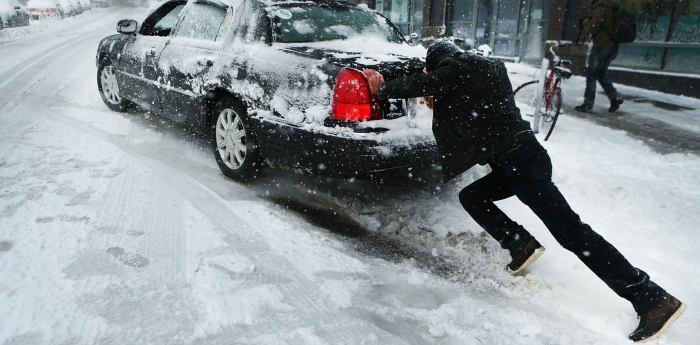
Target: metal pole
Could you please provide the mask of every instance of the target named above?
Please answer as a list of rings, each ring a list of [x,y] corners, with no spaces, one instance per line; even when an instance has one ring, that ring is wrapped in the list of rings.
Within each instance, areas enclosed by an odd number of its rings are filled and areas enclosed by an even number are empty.
[[[521,34],[520,44],[519,51],[519,56],[520,60],[524,60],[525,45],[526,47],[528,41],[527,36],[529,30],[530,20],[531,4],[531,0],[525,0],[526,4],[525,5],[525,9],[524,20],[523,31]]]
[[[542,61],[541,69],[539,78],[539,82],[536,97],[535,110],[533,128],[534,133],[539,133],[539,124],[541,116],[541,110],[543,105],[545,84],[549,61],[545,57]]]
[[[471,34],[473,42],[473,46],[472,49],[473,49],[477,48],[476,37],[477,26],[478,8],[478,1],[480,0],[474,0],[473,8],[472,21],[472,32]]]
[[[516,9],[517,16],[515,28],[516,32],[514,37],[511,37],[511,39],[515,39],[515,46],[513,52],[513,56],[515,56],[517,51],[518,52],[519,52],[519,48],[521,44],[519,36],[520,35],[521,13],[522,4],[522,0],[518,0],[517,11]]]
[[[495,37],[497,33],[498,21],[499,6],[500,2],[499,0],[494,0],[493,9],[493,13],[491,27],[490,41],[489,44],[493,52],[495,52]]]

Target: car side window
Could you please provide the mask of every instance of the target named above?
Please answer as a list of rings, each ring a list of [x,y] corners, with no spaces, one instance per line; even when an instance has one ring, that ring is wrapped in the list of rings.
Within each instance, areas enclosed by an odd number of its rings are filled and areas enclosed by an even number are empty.
[[[173,27],[180,13],[184,7],[184,4],[177,6],[164,17],[159,21],[155,24],[154,29],[161,31],[168,30],[172,30]]]
[[[176,2],[168,2],[151,14],[143,23],[140,32],[141,35],[150,36],[169,36],[170,33],[180,13],[185,6],[186,1],[180,1]]]
[[[230,8],[224,8],[206,3],[194,3],[178,26],[175,36],[213,41],[220,41],[224,39],[229,28],[232,22],[232,12]]]

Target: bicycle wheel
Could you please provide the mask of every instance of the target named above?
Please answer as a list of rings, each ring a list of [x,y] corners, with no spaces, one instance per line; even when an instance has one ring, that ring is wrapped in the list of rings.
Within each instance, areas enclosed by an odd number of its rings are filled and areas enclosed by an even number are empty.
[[[516,104],[520,109],[521,115],[533,117],[535,112],[536,99],[539,86],[539,80],[533,80],[523,84],[516,88],[514,92],[514,96]]]
[[[540,133],[546,133],[544,141],[547,141],[551,135],[557,121],[561,108],[562,101],[561,90],[560,88],[556,88],[553,92],[551,99],[549,108],[546,109],[546,111],[542,112],[542,116],[539,123]]]

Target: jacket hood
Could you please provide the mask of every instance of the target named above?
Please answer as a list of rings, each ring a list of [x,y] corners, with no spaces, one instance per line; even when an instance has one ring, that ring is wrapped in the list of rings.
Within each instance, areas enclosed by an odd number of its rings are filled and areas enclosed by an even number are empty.
[[[430,45],[427,51],[426,58],[426,67],[427,71],[431,71],[435,70],[440,63],[447,58],[462,52],[461,49],[452,43],[445,41],[437,41]]]

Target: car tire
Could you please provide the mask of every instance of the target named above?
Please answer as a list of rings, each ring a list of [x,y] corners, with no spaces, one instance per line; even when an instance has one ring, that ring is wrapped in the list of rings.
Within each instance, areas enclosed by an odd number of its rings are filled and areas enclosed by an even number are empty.
[[[113,66],[109,60],[103,60],[100,64],[97,74],[97,79],[98,89],[103,101],[110,110],[117,112],[125,112],[131,103],[127,99],[123,98],[119,92],[119,88],[116,79],[116,75]]]
[[[258,178],[265,167],[265,163],[260,151],[255,134],[242,102],[230,97],[225,97],[218,100],[212,108],[210,124],[210,141],[217,164],[224,175],[236,181],[243,182]]]

